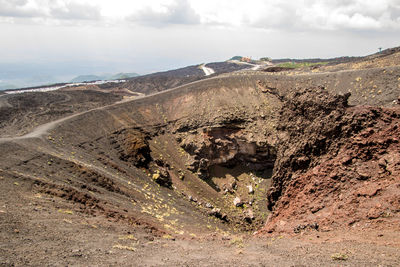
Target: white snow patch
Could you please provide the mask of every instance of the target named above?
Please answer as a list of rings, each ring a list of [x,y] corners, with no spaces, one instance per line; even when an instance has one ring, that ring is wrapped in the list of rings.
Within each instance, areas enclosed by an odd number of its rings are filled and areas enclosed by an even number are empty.
[[[29,92],[46,92],[58,90],[62,88],[70,87],[73,86],[92,85],[98,85],[108,83],[119,83],[126,82],[126,80],[107,80],[103,81],[88,82],[82,83],[71,83],[59,86],[52,86],[36,88],[17,90],[9,91],[5,91],[6,94],[17,94]]]
[[[207,76],[214,74],[215,72],[212,68],[206,67],[205,64],[201,65],[200,67],[204,72],[206,77]]]

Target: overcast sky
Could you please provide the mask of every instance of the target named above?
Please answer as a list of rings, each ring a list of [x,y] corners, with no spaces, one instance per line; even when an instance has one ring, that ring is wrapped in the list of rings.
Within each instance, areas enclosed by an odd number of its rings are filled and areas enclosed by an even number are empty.
[[[235,55],[249,56],[256,58],[267,56],[272,58],[293,57],[298,58],[364,55],[377,52],[379,47],[387,48],[400,45],[400,0],[217,0],[148,0],[144,1],[128,0],[0,0],[0,66],[19,66],[23,64],[38,71],[55,69],[66,74],[87,74],[118,71],[145,73],[205,62],[225,60]]]

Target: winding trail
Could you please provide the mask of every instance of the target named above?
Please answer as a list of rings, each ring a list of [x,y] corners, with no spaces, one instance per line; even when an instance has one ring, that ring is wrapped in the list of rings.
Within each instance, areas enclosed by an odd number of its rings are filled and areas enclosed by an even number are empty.
[[[30,132],[24,135],[20,136],[8,137],[4,137],[0,138],[0,143],[8,142],[17,140],[33,138],[40,138],[51,130],[55,128],[55,127],[63,122],[79,116],[96,110],[100,110],[123,103],[133,101],[137,99],[144,98],[142,97],[137,97],[139,98],[131,99],[124,99],[120,101],[118,101],[112,104],[95,108],[85,111],[81,112],[53,121],[43,124],[37,127]]]
[[[40,138],[59,125],[64,122],[71,119],[90,112],[97,110],[103,110],[108,108],[114,106],[124,103],[131,102],[145,98],[147,98],[166,93],[171,91],[178,90],[186,86],[202,82],[208,80],[216,79],[218,77],[211,77],[211,78],[199,80],[176,87],[152,94],[148,95],[141,95],[137,97],[133,98],[129,98],[118,101],[112,104],[95,108],[85,111],[70,115],[60,119],[43,124],[35,128],[30,132],[26,134],[21,136],[5,137],[0,137],[0,143],[10,142],[20,140],[34,138]]]
[[[17,140],[33,138],[38,138],[42,136],[52,129],[54,128],[61,123],[68,120],[81,115],[87,112],[102,108],[106,108],[104,107],[106,106],[94,109],[92,109],[87,111],[74,114],[54,121],[43,124],[37,127],[31,132],[21,136],[8,137],[4,137],[0,138],[0,143],[8,142]]]

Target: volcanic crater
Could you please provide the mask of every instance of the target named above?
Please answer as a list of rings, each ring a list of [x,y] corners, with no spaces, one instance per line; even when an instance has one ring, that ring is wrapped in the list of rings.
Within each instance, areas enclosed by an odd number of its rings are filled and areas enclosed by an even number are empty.
[[[330,256],[335,252],[345,250],[349,265],[367,265],[374,262],[399,263],[400,229],[400,108],[399,103],[400,69],[395,60],[399,52],[394,50],[388,53],[366,57],[355,62],[338,62],[316,68],[272,71],[234,69],[230,64],[215,64],[224,70],[209,78],[199,77],[198,68],[188,80],[169,73],[158,80],[152,76],[133,79],[122,85],[84,88],[68,88],[52,92],[1,95],[0,180],[1,187],[0,208],[2,246],[0,260],[3,265],[165,265],[196,265],[206,262],[210,265],[291,265],[296,264],[336,265]],[[387,256],[371,255],[366,243]],[[138,97],[134,90],[139,87],[148,89],[137,91],[148,95]],[[283,258],[289,250],[295,253]],[[305,246],[311,253],[302,253]]]

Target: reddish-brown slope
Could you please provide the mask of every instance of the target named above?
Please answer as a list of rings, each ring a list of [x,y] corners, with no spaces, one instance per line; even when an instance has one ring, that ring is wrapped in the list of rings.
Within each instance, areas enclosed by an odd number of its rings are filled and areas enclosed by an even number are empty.
[[[335,229],[348,226],[357,227],[367,227],[372,225],[387,229],[399,229],[400,205],[400,108],[380,108],[361,106],[347,107],[348,96],[334,96],[319,88],[316,93],[311,90],[292,93],[285,99],[278,128],[280,139],[277,146],[278,152],[272,186],[268,194],[269,206],[273,211],[264,229],[269,232],[273,231],[298,232],[305,228]]]

